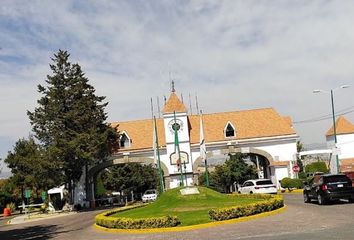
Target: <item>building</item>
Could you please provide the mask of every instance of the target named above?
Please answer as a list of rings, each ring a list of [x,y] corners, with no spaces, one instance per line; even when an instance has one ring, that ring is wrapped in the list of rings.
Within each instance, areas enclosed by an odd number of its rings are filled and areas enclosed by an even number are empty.
[[[204,130],[204,135],[208,157],[216,157],[235,152],[249,153],[250,159],[257,167],[260,177],[271,178],[276,185],[283,177],[293,177],[292,165],[296,151],[296,142],[298,137],[293,128],[289,117],[282,117],[272,108],[206,114],[202,115]],[[187,109],[173,90],[163,109],[163,117],[157,120],[157,127],[161,162],[164,169],[165,188],[174,188],[180,186],[181,176],[178,166],[175,148],[175,142],[174,127],[177,127],[181,157],[184,182],[188,185],[193,185],[197,183],[199,173],[198,168],[202,163],[200,156],[200,115],[187,115]],[[147,157],[153,159],[152,141],[153,137],[153,123],[151,119],[125,122],[115,122],[111,124],[121,133],[120,147],[116,155]]]
[[[239,111],[212,113],[200,115],[189,115],[186,107],[178,97],[173,89],[162,111],[163,117],[156,120],[157,135],[160,155],[160,165],[162,170],[165,189],[175,188],[182,184],[190,186],[198,184],[198,179],[203,162],[200,156],[200,126],[202,118],[207,159],[224,158],[229,154],[240,152],[248,154],[247,162],[256,166],[259,178],[269,178],[280,188],[279,181],[285,177],[295,177],[292,167],[296,158],[296,144],[298,136],[292,127],[291,117],[282,117],[272,108],[268,108]],[[86,205],[95,201],[95,178],[99,172],[106,168],[114,165],[135,162],[143,164],[157,164],[153,148],[154,130],[154,121],[150,119],[110,123],[112,127],[116,128],[120,134],[119,148],[110,159],[94,166],[85,171],[75,188],[74,200],[75,204]],[[179,167],[175,144],[175,129],[177,129],[179,143],[180,161],[182,168],[182,175]]]
[[[337,150],[333,151],[338,153],[340,172],[347,173],[354,172],[354,125],[343,116],[340,116],[335,122],[337,141],[336,146]],[[334,136],[333,126],[326,132],[326,139],[328,148],[335,149],[335,145]],[[330,164],[330,168],[331,172],[335,173],[337,172],[336,161],[336,157],[333,153]]]

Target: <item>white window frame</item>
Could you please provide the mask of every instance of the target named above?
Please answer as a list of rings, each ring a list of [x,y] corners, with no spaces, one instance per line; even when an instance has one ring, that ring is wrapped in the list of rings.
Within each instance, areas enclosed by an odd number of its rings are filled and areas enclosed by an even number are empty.
[[[225,126],[224,129],[224,136],[226,139],[235,138],[236,138],[236,129],[233,124],[229,121],[228,121]],[[233,128],[234,132],[234,136],[226,136],[226,132],[227,128],[229,125]]]
[[[127,148],[131,146],[131,139],[127,133],[126,131],[121,131],[123,132],[119,135],[121,135],[119,141],[119,147],[122,148]],[[124,134],[128,140],[128,145],[126,146],[121,146],[121,138]]]

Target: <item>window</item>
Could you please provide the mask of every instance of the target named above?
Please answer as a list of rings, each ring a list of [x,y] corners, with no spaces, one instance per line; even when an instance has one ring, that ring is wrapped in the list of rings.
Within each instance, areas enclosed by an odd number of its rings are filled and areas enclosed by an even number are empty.
[[[120,138],[120,147],[122,148],[129,147],[130,145],[130,140],[126,133],[123,133]]]
[[[229,122],[228,122],[224,130],[225,136],[226,138],[230,138],[235,137],[235,129],[231,123]]]

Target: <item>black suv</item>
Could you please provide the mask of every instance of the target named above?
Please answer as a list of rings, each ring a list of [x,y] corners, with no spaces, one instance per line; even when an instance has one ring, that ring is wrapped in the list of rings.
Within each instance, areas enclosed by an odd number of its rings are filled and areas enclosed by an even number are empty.
[[[354,202],[354,189],[352,186],[352,181],[346,175],[342,174],[324,174],[322,175],[315,175],[309,182],[305,183],[303,194],[305,203],[309,202],[313,199],[317,199],[320,205],[325,204],[330,201],[342,199],[347,199],[351,202]]]

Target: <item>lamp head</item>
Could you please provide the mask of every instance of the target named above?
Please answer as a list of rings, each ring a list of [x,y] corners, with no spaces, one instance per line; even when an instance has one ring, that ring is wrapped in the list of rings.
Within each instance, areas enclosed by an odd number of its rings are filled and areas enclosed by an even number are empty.
[[[349,88],[351,86],[349,85],[344,85],[340,86],[340,88]]]
[[[313,93],[319,93],[323,91],[319,89],[315,89],[314,91],[313,89]]]

